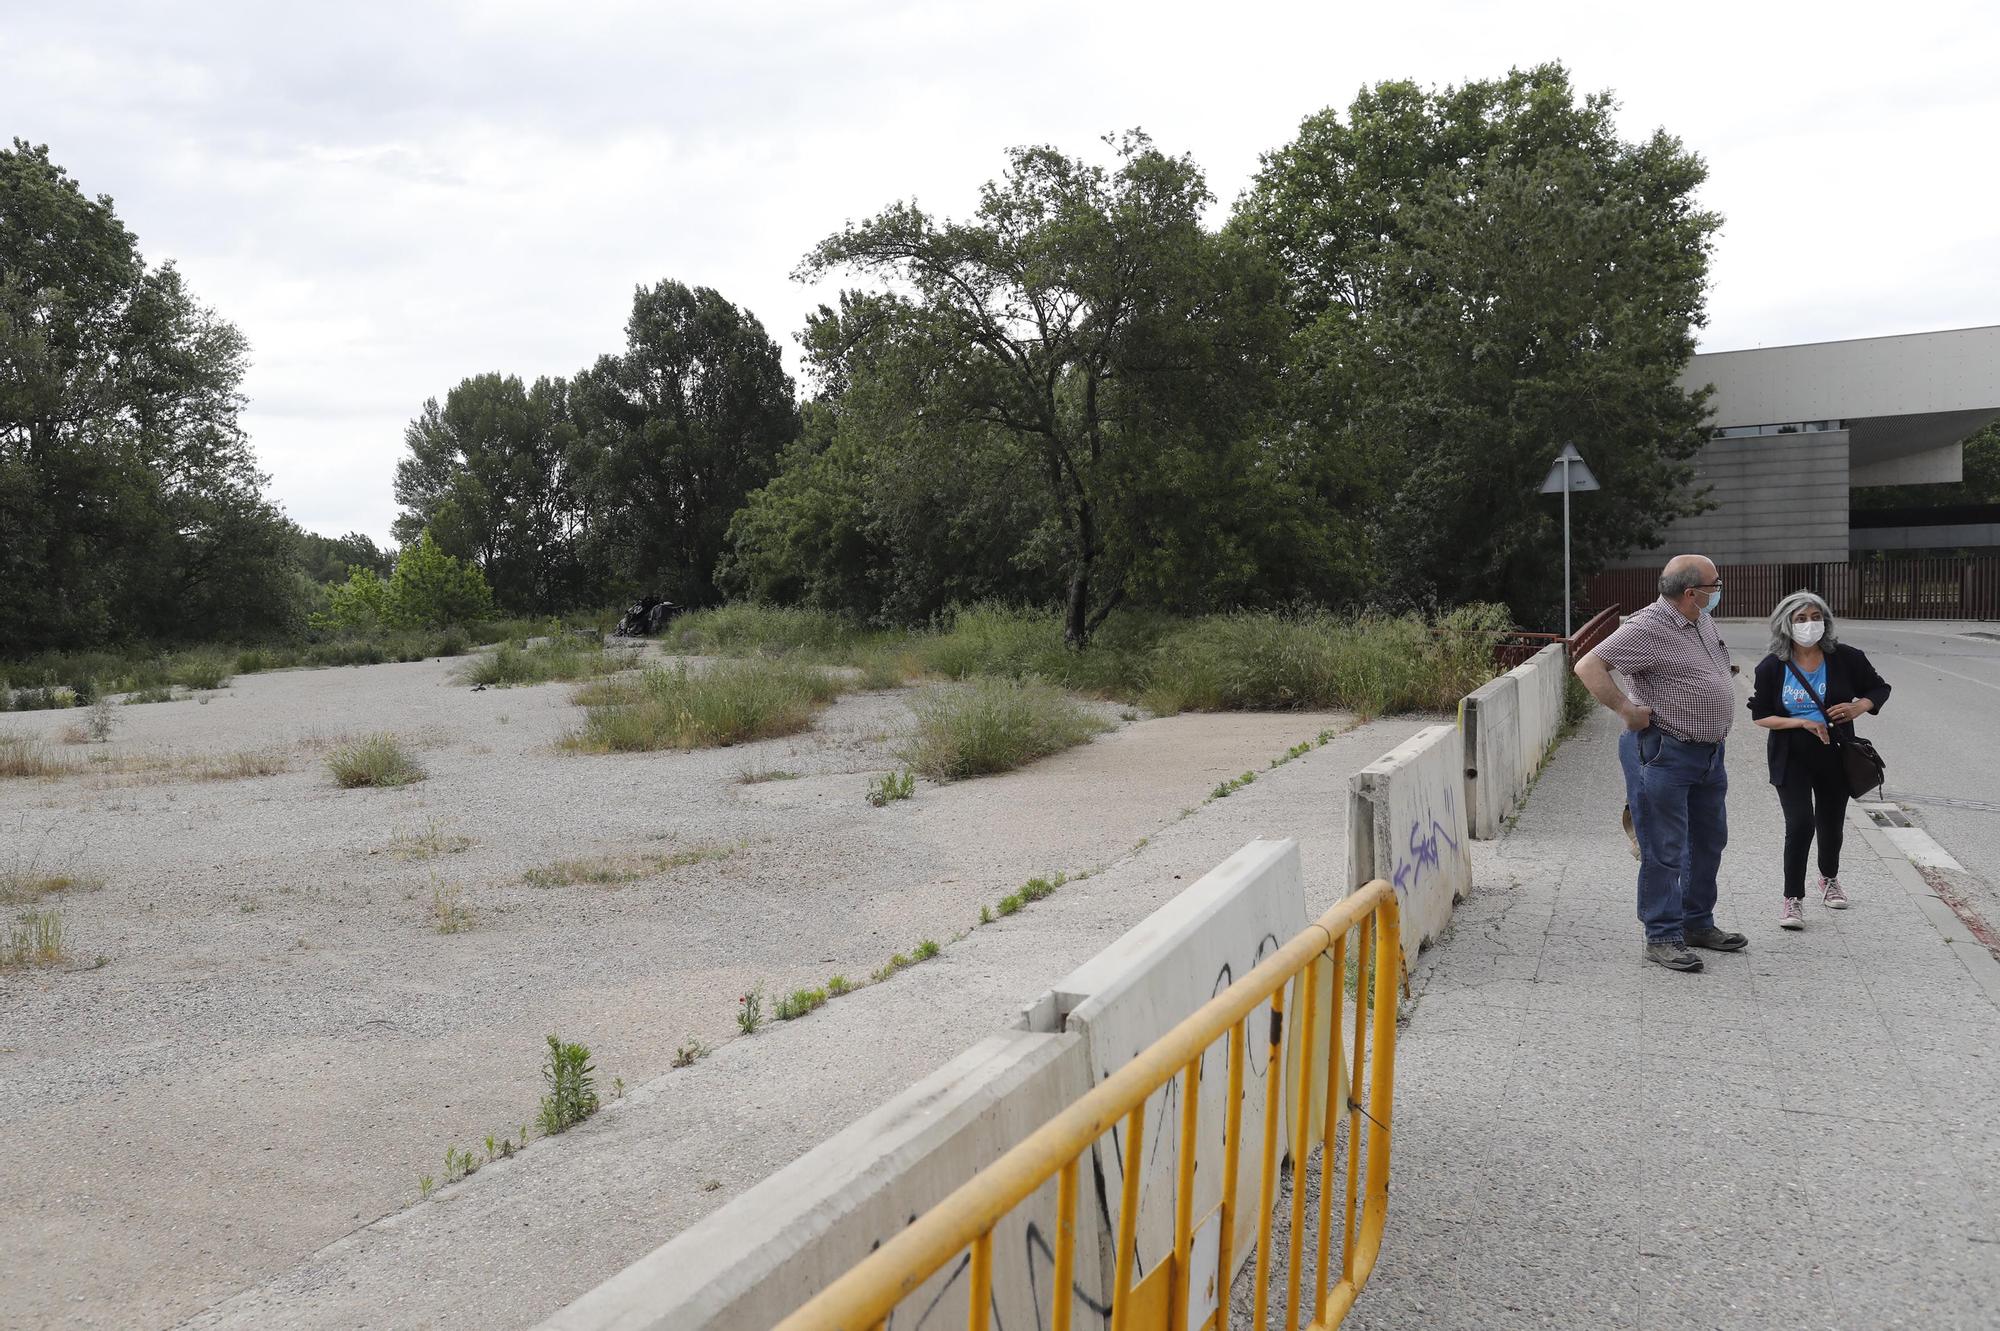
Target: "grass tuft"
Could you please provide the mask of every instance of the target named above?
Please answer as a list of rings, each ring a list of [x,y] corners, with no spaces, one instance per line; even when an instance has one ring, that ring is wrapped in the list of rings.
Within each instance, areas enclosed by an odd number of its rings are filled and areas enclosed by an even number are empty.
[[[899,755],[911,768],[934,781],[947,781],[1006,771],[1086,741],[1111,726],[1072,697],[1038,679],[988,679],[964,686],[927,688],[911,702],[917,726]]]
[[[889,803],[911,798],[914,793],[915,778],[913,773],[905,771],[887,773],[871,782],[867,794],[867,802],[876,807],[884,807]]]
[[[809,727],[818,712],[837,698],[848,685],[823,670],[809,665],[754,660],[720,663],[697,673],[682,662],[671,668],[650,668],[637,680],[603,681],[580,689],[577,700],[589,710],[585,725],[563,742],[578,751],[604,753],[716,747],[795,734]]]
[[[54,909],[28,910],[16,921],[8,935],[0,938],[0,970],[60,964],[67,956],[60,912]]]
[[[398,787],[422,780],[428,775],[393,735],[384,733],[367,737],[336,750],[326,761],[337,783],[344,788],[373,787]]]
[[[524,648],[507,642],[457,668],[456,678],[464,684],[506,687],[558,681],[572,682],[605,676],[632,668],[634,655],[623,651],[606,651],[601,641],[582,639],[566,634],[539,640]]]
[[[477,921],[476,913],[465,900],[463,886],[457,883],[433,882],[432,920],[437,933],[454,934],[472,929]]]
[[[582,884],[613,885],[655,876],[673,869],[726,859],[740,847],[704,844],[673,852],[618,856],[579,857],[557,861],[525,871],[522,879],[527,885],[540,888],[564,887]]]
[[[474,843],[471,837],[461,834],[447,832],[441,819],[431,818],[421,831],[398,831],[392,837],[387,849],[399,859],[420,862],[465,851]]]

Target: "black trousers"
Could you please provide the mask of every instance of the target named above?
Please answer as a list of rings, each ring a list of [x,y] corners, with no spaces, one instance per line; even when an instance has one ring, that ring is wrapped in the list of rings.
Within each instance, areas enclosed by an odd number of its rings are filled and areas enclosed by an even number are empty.
[[[1808,856],[1817,835],[1819,873],[1829,879],[1838,875],[1843,841],[1845,812],[1849,797],[1844,770],[1835,746],[1823,744],[1807,731],[1789,731],[1785,736],[1791,747],[1787,756],[1785,780],[1776,786],[1785,820],[1783,865],[1785,897],[1803,898]]]

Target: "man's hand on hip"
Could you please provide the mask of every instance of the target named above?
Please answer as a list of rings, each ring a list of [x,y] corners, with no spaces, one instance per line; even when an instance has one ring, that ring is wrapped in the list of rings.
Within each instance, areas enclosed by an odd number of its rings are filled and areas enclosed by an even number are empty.
[[[1629,702],[1626,707],[1619,711],[1628,729],[1635,731],[1644,731],[1652,725],[1653,717],[1653,709],[1643,704]]]

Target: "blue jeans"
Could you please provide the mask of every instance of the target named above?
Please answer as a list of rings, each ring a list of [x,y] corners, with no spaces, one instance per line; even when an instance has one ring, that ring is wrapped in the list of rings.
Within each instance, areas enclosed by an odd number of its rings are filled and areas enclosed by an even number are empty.
[[[1619,753],[1641,861],[1637,887],[1639,916],[1648,941],[1683,938],[1687,930],[1713,927],[1719,864],[1727,839],[1726,801],[1727,783],[1723,743],[1699,744],[1677,740],[1654,728],[1641,732],[1626,730],[1619,740]]]

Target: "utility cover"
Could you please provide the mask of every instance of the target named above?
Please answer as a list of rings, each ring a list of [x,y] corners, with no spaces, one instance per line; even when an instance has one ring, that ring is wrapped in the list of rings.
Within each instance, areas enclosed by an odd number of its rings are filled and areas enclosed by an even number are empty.
[[[1568,489],[1573,492],[1598,491],[1601,487],[1573,444],[1566,444],[1540,489],[1540,493],[1561,493],[1564,489],[1565,470],[1568,477]],[[1569,462],[1565,468],[1565,458]]]

